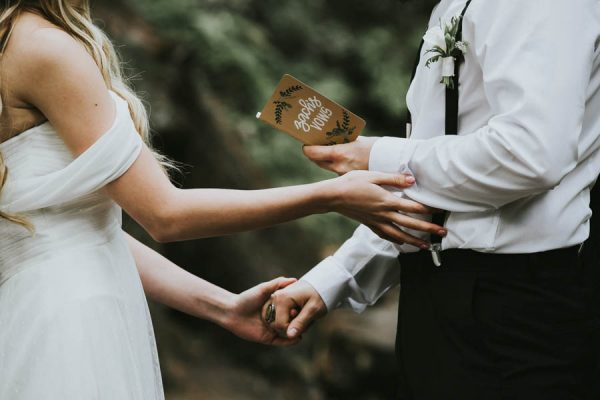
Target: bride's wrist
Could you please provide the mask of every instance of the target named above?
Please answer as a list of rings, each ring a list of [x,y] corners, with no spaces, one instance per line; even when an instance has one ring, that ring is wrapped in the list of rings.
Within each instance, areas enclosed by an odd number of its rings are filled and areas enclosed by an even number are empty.
[[[213,322],[224,328],[229,330],[235,323],[237,313],[236,312],[239,302],[239,295],[232,293],[227,293],[227,295],[222,299],[222,303],[219,308],[217,314],[213,320]]]
[[[340,207],[342,197],[339,185],[339,178],[337,177],[312,184],[314,185],[314,193],[316,208],[316,213],[325,213],[338,211]]]
[[[237,295],[219,288],[217,290],[207,294],[203,289],[203,291],[193,294],[193,307],[190,313],[193,316],[207,320],[224,327],[230,324],[237,302]]]

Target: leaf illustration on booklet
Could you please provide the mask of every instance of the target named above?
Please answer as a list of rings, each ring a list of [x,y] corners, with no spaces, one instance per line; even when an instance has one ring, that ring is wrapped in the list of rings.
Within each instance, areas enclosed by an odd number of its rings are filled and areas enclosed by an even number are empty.
[[[340,125],[340,121],[336,121],[336,127],[331,131],[327,133],[327,137],[333,137],[342,136],[345,144],[351,141],[347,138],[352,137],[357,126],[350,127],[350,116],[347,111],[343,110],[343,121]]]
[[[294,98],[293,93],[298,91],[302,89],[302,86],[298,85],[288,87],[285,91],[280,91],[280,97],[278,100],[274,100],[272,103],[276,105],[275,110],[275,120],[277,124],[282,124],[282,114],[284,110],[291,109],[292,105],[285,100],[290,100]]]
[[[301,141],[306,144],[313,145],[323,145],[347,143],[355,140],[366,125],[365,121],[348,110],[286,73],[280,81],[271,97],[261,112],[257,114],[257,118]]]

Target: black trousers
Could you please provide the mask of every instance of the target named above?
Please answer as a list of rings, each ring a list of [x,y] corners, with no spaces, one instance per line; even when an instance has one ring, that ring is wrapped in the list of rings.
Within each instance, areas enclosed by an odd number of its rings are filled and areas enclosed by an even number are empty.
[[[401,255],[401,290],[396,348],[399,364],[400,400],[581,400],[600,400],[600,321],[597,297],[598,282],[596,270],[579,256],[578,247],[528,255],[499,255],[483,254],[467,250],[450,250],[442,253],[443,265],[435,268],[428,252]]]

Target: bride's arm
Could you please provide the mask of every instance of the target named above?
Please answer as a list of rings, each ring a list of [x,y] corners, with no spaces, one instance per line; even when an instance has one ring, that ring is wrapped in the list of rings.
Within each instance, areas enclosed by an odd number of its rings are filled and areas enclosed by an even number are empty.
[[[240,294],[234,294],[208,282],[186,271],[132,237],[125,233],[129,247],[133,255],[146,295],[153,300],[193,316],[211,321],[227,329],[241,338],[265,344],[278,345],[292,345],[298,341],[281,338],[266,326],[261,317],[261,308],[273,292],[294,282],[296,279],[280,278],[259,285]]]
[[[332,180],[297,186],[259,190],[193,189],[179,189],[174,187],[157,167],[152,155],[144,149],[143,154],[123,176],[107,186],[108,193],[158,241],[165,242],[221,235],[264,227],[318,213],[336,211],[355,218],[361,222],[377,226],[387,231],[394,240],[401,240],[401,232],[390,224],[392,218],[401,217],[394,212],[398,205],[397,198],[377,185],[393,185],[399,177],[391,176],[372,176],[353,174]]]
[[[144,145],[139,156],[125,173],[106,187],[108,194],[158,241],[174,241],[220,235],[259,228],[317,213],[335,211],[362,222],[387,239],[427,247],[426,243],[403,232],[398,226],[436,233],[443,228],[433,224],[399,214],[397,210],[409,213],[428,213],[429,209],[423,205],[394,196],[378,185],[406,187],[412,184],[406,176],[360,171],[323,182],[284,188],[247,191],[212,189],[179,189],[173,186],[161,169],[148,148]],[[105,132],[110,128],[115,117],[114,102],[107,90],[99,69],[83,47],[67,34],[57,29],[41,29],[33,33],[25,51],[20,53],[25,60],[19,74],[14,78],[19,97],[41,111],[56,129],[74,155],[79,155],[88,148]]]

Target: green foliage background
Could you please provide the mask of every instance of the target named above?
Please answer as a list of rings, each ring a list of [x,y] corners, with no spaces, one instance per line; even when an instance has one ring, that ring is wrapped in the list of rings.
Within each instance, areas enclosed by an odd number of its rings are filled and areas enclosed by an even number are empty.
[[[184,175],[174,177],[182,187],[223,187],[247,189],[303,183],[333,177],[305,160],[299,143],[254,119],[284,72],[293,75],[367,119],[367,135],[400,135],[404,132],[405,98],[414,55],[434,1],[356,0],[307,1],[277,0],[98,0],[92,3],[98,23],[108,31],[126,62],[125,68],[149,106],[156,145],[171,157],[187,165]],[[348,370],[341,377],[321,373],[337,366],[322,367],[320,361],[332,336],[316,329],[296,350],[277,350],[245,343],[212,326],[152,304],[153,313],[168,399],[255,399],[268,397],[275,399],[389,399],[393,389],[393,348],[382,354],[369,350],[383,365]],[[236,292],[276,275],[300,275],[341,244],[357,224],[335,215],[318,215],[280,227],[235,236],[154,247],[179,264],[201,276]],[[150,244],[148,237],[131,221],[126,222],[127,229]],[[352,349],[336,349],[353,360]],[[377,382],[382,375],[389,381],[381,386]],[[393,324],[393,309],[388,319]]]
[[[257,123],[254,116],[268,98],[282,74],[289,72],[368,119],[368,135],[395,135],[404,131],[405,98],[415,50],[426,22],[423,11],[429,7],[419,4],[403,4],[393,0],[363,1],[253,1],[247,0],[225,1],[151,0],[138,2],[140,12],[167,37],[194,50],[198,69],[197,80],[190,84],[217,94],[244,140],[250,154],[267,172],[273,185],[286,185],[327,178],[331,175],[314,167],[303,158],[298,143],[266,126]],[[340,242],[354,225],[341,218],[316,218],[305,220],[303,225],[324,234],[328,242]],[[319,228],[324,222],[331,226],[325,233]]]

